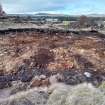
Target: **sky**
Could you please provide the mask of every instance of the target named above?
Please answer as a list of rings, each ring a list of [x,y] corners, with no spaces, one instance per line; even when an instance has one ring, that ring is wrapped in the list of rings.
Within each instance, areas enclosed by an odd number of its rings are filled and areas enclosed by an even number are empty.
[[[13,13],[17,13],[15,14],[20,13],[20,14],[23,13],[35,13],[39,12],[43,13],[41,12],[51,13],[64,14],[73,15],[90,14],[105,14],[105,0],[0,0],[0,2],[3,6],[3,10],[4,9],[6,13],[10,14]]]

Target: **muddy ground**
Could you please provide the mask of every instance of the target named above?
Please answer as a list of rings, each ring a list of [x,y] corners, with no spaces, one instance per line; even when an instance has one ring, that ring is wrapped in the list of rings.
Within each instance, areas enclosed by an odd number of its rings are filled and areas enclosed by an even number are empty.
[[[44,29],[40,30],[40,29],[36,31],[21,31],[11,32],[3,33],[5,32],[0,32],[0,81],[0,88],[10,87],[13,85],[13,81],[20,81],[24,83],[25,83],[31,87],[49,86],[54,81],[62,82],[67,84],[74,85],[84,82],[90,82],[96,86],[100,84],[103,81],[105,81],[105,38],[104,34],[101,34],[97,32],[91,31],[93,32],[73,32],[44,30]]]

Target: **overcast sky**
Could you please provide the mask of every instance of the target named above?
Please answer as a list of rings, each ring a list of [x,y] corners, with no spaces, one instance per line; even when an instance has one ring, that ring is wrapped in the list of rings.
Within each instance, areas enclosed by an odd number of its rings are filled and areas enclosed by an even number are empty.
[[[0,1],[3,6],[4,10],[8,13],[26,13],[43,12],[58,13],[63,14],[75,15],[84,14],[104,14],[105,12],[105,0],[0,0]]]

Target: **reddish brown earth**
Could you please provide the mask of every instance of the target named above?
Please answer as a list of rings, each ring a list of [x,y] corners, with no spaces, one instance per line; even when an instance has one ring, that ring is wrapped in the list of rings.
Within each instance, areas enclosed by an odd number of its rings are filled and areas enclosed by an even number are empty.
[[[7,75],[12,75],[13,77],[10,81],[17,79],[19,79],[23,81],[24,82],[29,81],[36,75],[42,75],[42,74],[47,76],[46,79],[41,81],[42,85],[44,81],[48,86],[47,80],[50,76],[58,73],[63,74],[63,79],[59,81],[61,81],[69,83],[73,83],[69,80],[70,78],[74,78],[75,74],[79,74],[80,76],[80,77],[76,76],[77,80],[80,79],[79,83],[80,82],[84,81],[84,77],[81,77],[84,73],[84,72],[88,72],[92,74],[94,77],[99,79],[99,81],[104,80],[105,78],[104,76],[105,72],[105,38],[100,36],[99,32],[95,34],[91,32],[84,34],[86,33],[81,33],[80,35],[74,34],[69,33],[66,35],[63,33],[54,34],[50,35],[47,33],[43,33],[29,32],[32,34],[28,35],[27,33],[18,33],[15,35],[9,34],[5,36],[0,36],[0,70],[2,78],[3,78]],[[36,85],[40,85],[41,84],[37,81]],[[27,78],[27,80],[25,79],[23,78]]]

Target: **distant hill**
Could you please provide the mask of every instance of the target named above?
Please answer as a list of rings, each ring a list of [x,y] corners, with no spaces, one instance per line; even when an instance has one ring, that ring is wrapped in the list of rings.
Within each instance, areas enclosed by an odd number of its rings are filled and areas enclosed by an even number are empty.
[[[66,17],[70,15],[60,14],[56,14],[44,13],[36,13],[35,16],[52,16],[53,17],[58,16],[56,17],[61,16],[65,16]]]
[[[86,16],[91,17],[105,17],[105,14],[89,14]]]

